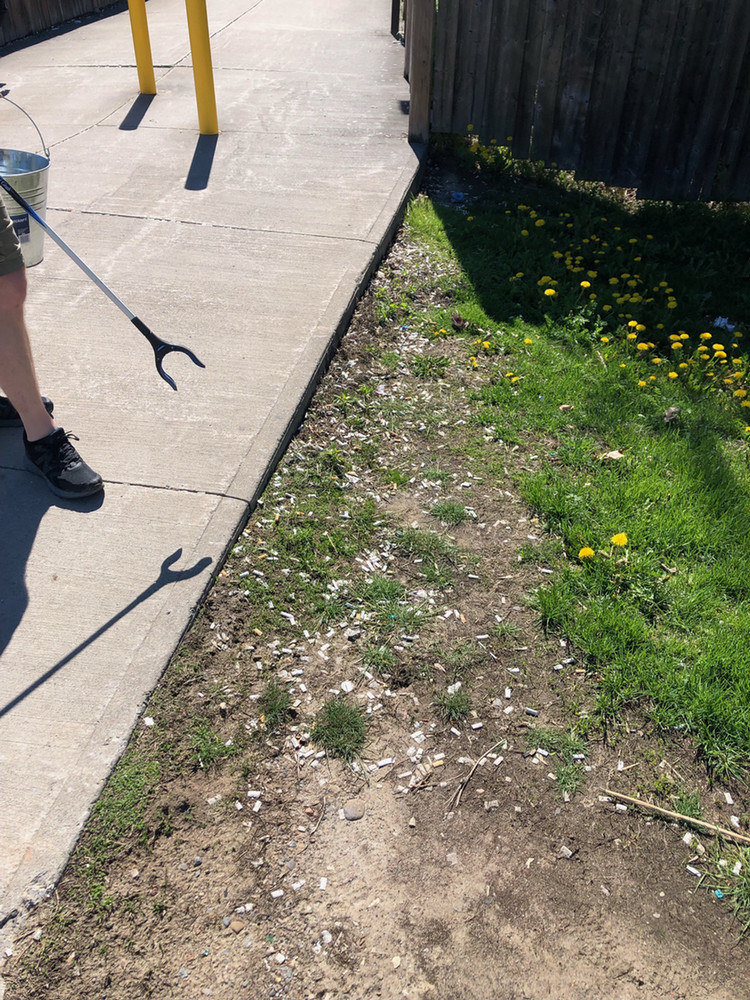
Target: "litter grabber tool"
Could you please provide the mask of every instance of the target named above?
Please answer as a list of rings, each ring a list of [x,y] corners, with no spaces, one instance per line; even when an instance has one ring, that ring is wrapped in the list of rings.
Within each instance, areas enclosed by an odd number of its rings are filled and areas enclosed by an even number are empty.
[[[140,333],[147,339],[154,351],[157,373],[176,391],[177,386],[174,380],[163,368],[163,361],[168,354],[176,352],[183,353],[197,366],[204,368],[206,367],[189,348],[183,346],[166,342],[154,334],[145,323],[137,317],[62,239],[11,185],[4,176],[0,175],[0,187],[24,209],[49,235],[53,240],[70,258],[107,296],[127,317]]]

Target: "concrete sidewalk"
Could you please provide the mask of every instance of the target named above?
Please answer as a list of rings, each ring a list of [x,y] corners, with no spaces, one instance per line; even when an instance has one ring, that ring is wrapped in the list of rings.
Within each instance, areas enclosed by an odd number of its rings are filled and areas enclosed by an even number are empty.
[[[190,346],[207,366],[204,372],[177,354],[165,363],[180,388],[176,394],[156,375],[151,347],[83,273],[47,237],[44,262],[30,270],[29,318],[42,390],[55,399],[57,422],[80,437],[79,450],[107,483],[104,497],[73,505],[55,499],[41,480],[24,472],[20,430],[0,430],[0,625],[2,793],[0,799],[0,946],[7,947],[29,909],[53,887],[100,790],[202,596],[308,402],[318,375],[387,242],[419,170],[421,152],[408,145],[403,50],[389,35],[391,0],[213,0],[208,4],[220,129],[218,141],[199,136],[184,0],[151,0],[147,7],[159,95],[139,99],[128,13],[114,14],[2,55],[2,80],[38,124],[51,150],[47,219],[60,235],[161,338]],[[40,140],[21,112],[0,101],[0,146],[38,151]]]

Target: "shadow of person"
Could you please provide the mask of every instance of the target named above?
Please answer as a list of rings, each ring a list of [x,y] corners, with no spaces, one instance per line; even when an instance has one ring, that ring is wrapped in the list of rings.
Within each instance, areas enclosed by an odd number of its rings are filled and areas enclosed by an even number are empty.
[[[25,614],[28,604],[28,592],[26,584],[26,567],[40,523],[50,508],[57,507],[69,510],[72,515],[87,516],[99,510],[105,501],[103,491],[84,500],[70,501],[55,498],[41,483],[29,482],[28,473],[10,468],[0,468],[0,656],[4,651]]]

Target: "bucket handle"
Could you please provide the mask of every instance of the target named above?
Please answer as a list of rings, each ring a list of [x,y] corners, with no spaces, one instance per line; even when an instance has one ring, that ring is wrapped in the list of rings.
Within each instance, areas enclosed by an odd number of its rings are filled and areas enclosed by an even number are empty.
[[[9,92],[7,89],[0,91],[0,97],[21,111],[29,120],[35,128],[40,139],[45,156],[49,161],[50,157],[49,149],[46,146],[44,139],[40,130],[33,118],[19,105],[7,96]]]

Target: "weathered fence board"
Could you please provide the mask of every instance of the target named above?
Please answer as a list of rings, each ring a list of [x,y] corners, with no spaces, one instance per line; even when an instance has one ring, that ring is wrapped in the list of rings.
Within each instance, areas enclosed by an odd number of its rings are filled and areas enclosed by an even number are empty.
[[[440,0],[437,7],[432,113],[432,131],[462,133],[470,123],[485,141],[510,142],[514,154],[575,170],[583,177],[636,188],[646,197],[747,198],[750,194],[750,92],[749,85],[750,3],[746,0],[501,0]]]
[[[0,45],[22,38],[72,19],[104,9],[119,2],[119,0],[6,0],[8,15],[0,27]]]

